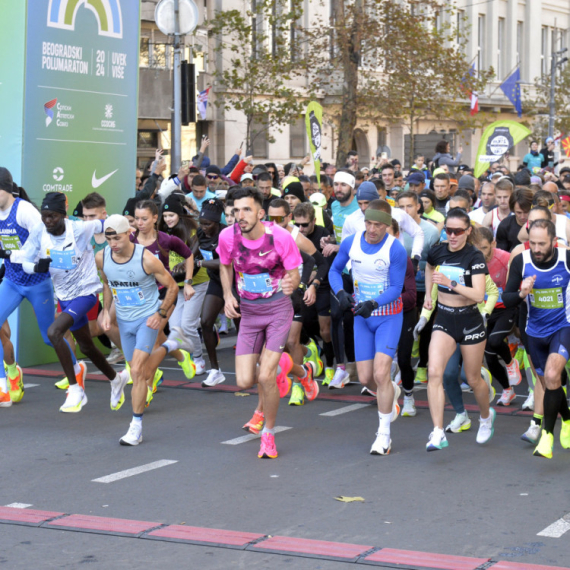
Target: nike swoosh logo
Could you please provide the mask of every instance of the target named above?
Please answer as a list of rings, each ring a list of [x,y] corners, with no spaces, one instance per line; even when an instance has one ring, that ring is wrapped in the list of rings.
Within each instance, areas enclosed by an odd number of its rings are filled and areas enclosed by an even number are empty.
[[[92,176],[92,186],[93,188],[97,188],[100,186],[114,174],[119,170],[117,168],[116,170],[100,178],[96,178],[96,169],[94,172]]]
[[[466,335],[471,333],[475,331],[480,328],[480,325],[479,325],[474,328],[468,330],[464,328],[463,330],[463,334]]]
[[[272,250],[265,252],[259,252],[259,256],[263,256],[269,254],[271,251]]]

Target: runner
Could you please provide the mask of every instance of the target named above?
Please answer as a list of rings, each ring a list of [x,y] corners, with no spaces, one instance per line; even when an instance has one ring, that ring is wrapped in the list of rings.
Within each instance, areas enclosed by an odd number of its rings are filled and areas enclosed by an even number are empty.
[[[104,229],[109,247],[97,254],[96,262],[104,282],[104,304],[102,326],[107,331],[111,323],[110,309],[112,304],[116,304],[116,313],[124,355],[130,366],[130,373],[133,380],[132,399],[133,416],[128,432],[120,440],[121,445],[134,446],[142,443],[142,419],[147,398],[148,386],[153,374],[166,355],[180,349],[187,339],[179,338],[166,340],[161,346],[153,350],[159,331],[172,308],[178,294],[178,286],[161,262],[141,245],[132,243],[129,238],[130,226],[125,216],[112,215],[104,222]],[[157,282],[165,289],[164,300],[160,302]]]
[[[401,333],[403,304],[401,296],[406,270],[407,257],[404,247],[392,236],[387,234],[387,229],[392,225],[391,208],[385,200],[371,200],[365,213],[365,231],[354,234],[343,241],[329,273],[331,286],[343,311],[353,307],[355,318],[354,331],[357,369],[360,382],[369,389],[376,392],[380,426],[370,452],[376,455],[388,455],[391,450],[390,423],[396,419],[399,412],[397,405],[400,389],[390,378],[391,367]],[[342,272],[350,260],[352,264],[352,275],[354,290],[354,299],[344,288]]]
[[[486,266],[483,254],[466,242],[472,230],[469,217],[462,209],[454,208],[447,214],[445,230],[450,242],[433,247],[428,254],[426,269],[426,291],[431,291],[433,282],[438,285],[438,313],[435,319],[429,351],[428,381],[428,398],[434,429],[426,446],[427,451],[440,450],[449,446],[443,428],[443,417],[445,398],[443,387],[443,374],[449,359],[456,350],[456,344],[460,343],[467,380],[473,391],[481,412],[480,425],[476,439],[480,445],[490,440],[494,432],[495,411],[489,407],[489,389],[481,377],[480,371],[484,353],[486,333],[483,318],[476,305],[484,300]],[[433,303],[430,295],[426,295],[424,307],[430,311]]]
[[[480,223],[485,227],[492,229],[495,238],[500,223],[507,217],[513,215],[509,205],[511,196],[514,191],[514,186],[510,179],[506,178],[501,178],[495,185],[495,202],[497,206],[488,212]]]
[[[233,193],[236,224],[221,232],[217,251],[220,257],[220,273],[224,294],[226,316],[233,318],[241,317],[240,329],[236,349],[236,378],[238,386],[243,389],[251,388],[257,381],[262,400],[265,420],[258,457],[276,458],[278,454],[275,445],[274,430],[280,395],[276,380],[280,363],[282,363],[280,374],[282,381],[286,383],[286,375],[291,369],[291,358],[282,354],[293,318],[293,310],[290,297],[300,282],[298,267],[301,263],[300,253],[291,235],[285,230],[270,222],[262,222],[265,213],[262,207],[262,195],[253,188],[241,188]],[[238,313],[238,303],[232,292],[232,268],[235,272],[236,288],[241,300]]]

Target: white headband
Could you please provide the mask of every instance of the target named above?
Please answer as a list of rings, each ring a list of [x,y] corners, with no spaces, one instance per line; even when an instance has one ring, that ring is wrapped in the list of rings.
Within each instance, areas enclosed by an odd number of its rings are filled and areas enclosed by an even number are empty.
[[[346,172],[345,172],[340,171],[335,174],[334,178],[334,182],[338,182],[347,184],[348,185],[352,188],[356,187],[355,186],[355,177],[352,175]]]

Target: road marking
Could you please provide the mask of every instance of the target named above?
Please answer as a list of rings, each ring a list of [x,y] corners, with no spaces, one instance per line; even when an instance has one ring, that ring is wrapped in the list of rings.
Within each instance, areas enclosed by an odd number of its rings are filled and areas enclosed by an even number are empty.
[[[24,389],[26,389],[40,386],[40,384],[31,384],[25,383],[24,385]]]
[[[327,412],[319,414],[321,416],[335,416],[350,412],[364,408],[369,408],[371,404],[354,404],[340,408]]]
[[[92,480],[92,482],[109,483],[159,468],[179,462],[176,460],[160,460],[148,464],[118,472],[113,474]]]
[[[7,505],[5,505],[5,507],[21,509],[25,509],[31,507],[32,505],[33,504],[28,504],[15,502]]]
[[[222,442],[220,443],[224,444],[231,445],[236,445],[257,439],[261,437],[261,433],[259,434],[250,434],[246,435],[233,439]],[[274,433],[277,433],[292,429],[291,427],[281,426],[276,426],[274,429]]]
[[[565,534],[566,532],[570,530],[570,513],[563,517],[547,527],[536,535],[541,536],[554,538],[558,538]]]

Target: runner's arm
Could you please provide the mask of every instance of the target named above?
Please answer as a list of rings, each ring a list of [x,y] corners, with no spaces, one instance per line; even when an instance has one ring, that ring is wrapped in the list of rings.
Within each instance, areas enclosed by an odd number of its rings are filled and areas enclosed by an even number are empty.
[[[342,241],[338,252],[333,262],[329,271],[329,281],[331,288],[335,294],[343,289],[342,273],[349,260],[349,252],[355,236],[350,236],[346,240]]]
[[[167,288],[167,292],[159,309],[161,309],[166,312],[173,306],[178,294],[178,286],[170,274],[165,268],[161,261],[145,249],[143,255],[143,268],[148,275],[152,274],[158,283]]]
[[[487,300],[483,303],[479,303],[479,309],[481,313],[485,313],[488,315],[490,315],[494,309],[499,297],[499,292],[497,286],[493,281],[490,275],[486,275],[486,282],[485,286],[486,288]]]
[[[12,250],[9,258],[11,263],[22,264],[23,268],[26,273],[33,273],[33,265],[39,254],[41,249],[40,240],[41,233],[43,229],[43,223],[36,225],[29,235],[25,243],[19,250]]]
[[[520,285],[523,278],[522,274],[523,268],[523,257],[521,253],[520,255],[515,256],[511,263],[509,270],[508,279],[503,294],[503,302],[506,308],[516,306],[521,303],[523,299],[520,295]]]
[[[302,273],[300,277],[300,283],[304,283],[306,285],[309,283],[311,274],[315,264],[315,260],[313,256],[309,254],[302,250],[300,250],[301,256],[303,261],[302,266]]]
[[[389,279],[390,284],[386,290],[375,299],[379,306],[386,305],[396,300],[400,297],[404,285],[407,262],[407,257],[405,249],[398,241],[394,241],[390,250],[390,256]]]
[[[402,230],[408,234],[413,239],[411,254],[412,258],[416,257],[421,258],[425,238],[424,233],[419,224],[418,225],[410,215],[403,211],[400,211],[401,215],[399,223]]]

